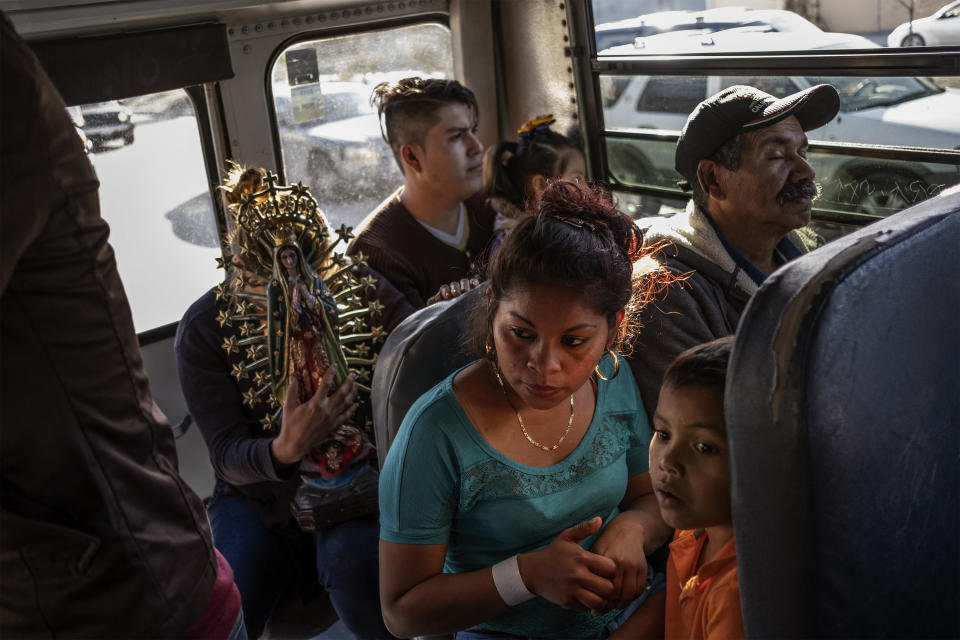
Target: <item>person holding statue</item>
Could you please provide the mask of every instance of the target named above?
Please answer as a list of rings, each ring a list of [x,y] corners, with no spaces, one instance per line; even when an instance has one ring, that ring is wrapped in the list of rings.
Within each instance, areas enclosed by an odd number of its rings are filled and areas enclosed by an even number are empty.
[[[364,323],[376,302],[363,309],[359,296],[375,286],[369,275],[358,281],[346,260],[333,252],[327,222],[304,186],[277,187],[275,176],[262,169],[234,167],[225,183],[230,253],[224,260],[226,279],[190,306],[179,326],[175,344],[181,383],[189,410],[205,439],[217,478],[208,512],[215,544],[234,567],[249,638],[259,637],[284,592],[295,586],[306,599],[325,589],[338,616],[356,638],[391,638],[381,619],[378,590],[377,519],[374,509],[347,511],[348,519],[306,532],[291,513],[291,503],[316,476],[322,484],[348,485],[350,474],[371,466],[373,446],[360,430],[347,424],[356,410],[359,383],[348,367],[369,363],[366,343],[380,331]],[[339,463],[328,464],[328,451],[340,446]],[[337,317],[337,301],[353,309]],[[348,326],[350,333],[342,338],[338,332]]]

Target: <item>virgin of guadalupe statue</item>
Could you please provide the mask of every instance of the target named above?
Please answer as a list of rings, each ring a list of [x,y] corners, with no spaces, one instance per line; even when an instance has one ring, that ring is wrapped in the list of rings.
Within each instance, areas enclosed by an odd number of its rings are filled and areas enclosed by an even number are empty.
[[[368,380],[375,359],[369,356],[369,344],[382,339],[382,328],[366,324],[381,308],[375,299],[364,304],[361,298],[376,287],[373,278],[356,276],[354,268],[363,266],[362,260],[351,260],[334,250],[338,243],[346,243],[352,235],[348,226],[332,231],[313,197],[303,185],[278,186],[276,175],[262,169],[247,169],[240,176],[251,175],[248,188],[230,202],[232,229],[226,240],[232,254],[224,257],[223,264],[241,264],[243,270],[218,288],[217,299],[224,305],[218,318],[221,326],[236,327],[236,333],[224,340],[223,349],[241,361],[233,363],[232,373],[246,390],[240,395],[251,409],[264,408],[262,423],[265,432],[276,433],[289,378],[295,376],[299,383],[298,400],[302,403],[314,395],[330,365],[338,365],[332,388],[338,388],[352,371],[359,381]],[[301,483],[290,506],[302,529],[313,530],[376,510],[376,454],[363,425],[344,425],[318,445],[300,462]]]
[[[329,367],[336,363],[337,369],[332,388],[336,388],[346,379],[348,368],[338,337],[338,315],[336,303],[324,281],[311,270],[294,238],[287,238],[274,251],[272,276],[267,289],[268,343],[273,362],[270,369],[281,374],[274,376],[277,395],[284,396],[289,376],[295,376],[299,380],[298,401],[304,402],[314,395]],[[301,472],[308,477],[331,479],[349,472],[354,465],[367,459],[374,449],[367,438],[354,427],[345,424],[337,430],[330,439],[314,448],[301,466]]]
[[[336,334],[337,318],[336,304],[322,278],[313,273],[296,242],[287,241],[274,250],[273,275],[267,289],[269,327],[268,340],[270,352],[274,357],[273,370],[282,372],[276,381],[278,393],[282,398],[289,376],[296,376],[299,381],[299,401],[304,402],[312,397],[330,365],[337,364],[337,374],[332,388],[336,388],[346,379],[348,368]]]

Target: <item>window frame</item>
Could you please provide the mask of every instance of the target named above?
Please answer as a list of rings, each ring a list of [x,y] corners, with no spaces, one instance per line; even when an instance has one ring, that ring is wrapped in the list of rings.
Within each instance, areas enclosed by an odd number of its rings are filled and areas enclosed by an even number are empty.
[[[606,129],[599,76],[669,75],[680,76],[739,76],[743,75],[880,77],[897,75],[955,77],[960,76],[960,48],[947,46],[927,47],[920,49],[839,49],[827,54],[823,50],[743,53],[702,53],[679,55],[597,56],[592,0],[567,0],[567,9],[571,27],[572,44],[567,50],[574,63],[588,161],[593,179],[600,178],[617,191],[675,200],[686,197],[679,190],[627,184],[618,181],[609,173],[610,165],[606,152],[608,140],[632,140],[677,141],[679,132],[643,129],[631,130]],[[810,144],[809,152],[872,159],[899,160],[960,165],[960,150],[919,148],[878,144],[874,145],[840,142],[817,141]],[[881,218],[867,214],[825,211],[814,208],[814,220],[860,226]]]
[[[211,126],[211,115],[206,98],[205,88],[215,84],[211,82],[171,88],[125,97],[129,98],[159,93],[182,90],[193,107],[193,115],[197,129],[204,168],[208,184],[218,184],[220,180],[216,160],[216,148],[214,132]],[[140,347],[148,346],[174,337],[180,320],[175,321],[136,331]],[[226,231],[226,222],[222,199],[217,196],[216,191],[208,191],[212,206],[217,235],[220,241],[222,255],[222,240]],[[125,287],[131,287],[132,283],[125,281]],[[111,235],[111,247],[115,240]],[[210,271],[215,274],[217,270],[215,268]]]
[[[201,146],[207,178],[209,184],[217,184],[220,180],[215,159],[216,155],[216,148],[213,131],[209,124],[211,120],[203,83],[181,88],[187,95],[193,106],[199,133]],[[139,345],[143,347],[169,339],[175,336],[179,321],[174,321],[169,323],[141,331],[137,333]],[[218,197],[215,190],[210,193],[218,238],[223,238],[226,232],[225,214],[222,198]]]
[[[207,22],[198,24],[187,24],[161,30],[142,28],[120,33],[101,33],[79,37],[64,34],[49,39],[29,40],[29,44],[69,107],[117,99],[124,99],[168,91],[183,90],[191,102],[199,135],[204,166],[209,184],[219,184],[216,141],[205,90],[233,77],[227,39],[227,26],[219,22]],[[173,337],[178,323],[174,321],[137,332],[141,347]],[[210,192],[218,235],[223,236],[225,220],[221,200]],[[196,56],[193,65],[182,65],[174,58],[162,54],[171,49],[192,51]],[[151,71],[146,81],[142,73],[134,72],[145,68]]]
[[[282,183],[287,183],[286,168],[283,162],[280,129],[276,109],[276,97],[273,91],[272,74],[278,59],[289,49],[304,42],[329,39],[424,24],[439,24],[451,31],[450,15],[439,11],[385,19],[374,23],[360,23],[299,33],[281,42],[270,55],[264,73],[264,92],[267,99],[273,148],[277,164],[277,172]]]

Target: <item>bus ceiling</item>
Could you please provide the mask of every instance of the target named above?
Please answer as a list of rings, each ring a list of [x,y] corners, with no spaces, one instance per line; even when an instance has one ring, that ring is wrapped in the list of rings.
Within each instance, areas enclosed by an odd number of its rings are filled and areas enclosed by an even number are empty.
[[[183,86],[246,76],[245,65],[261,63],[265,55],[272,55],[282,44],[319,33],[357,31],[368,25],[378,28],[386,23],[439,15],[448,16],[454,44],[454,75],[482,97],[480,129],[486,143],[512,134],[517,124],[541,113],[554,113],[563,128],[578,124],[581,114],[575,86],[576,65],[570,55],[577,49],[567,20],[571,8],[584,0],[548,2],[499,2],[495,0],[389,0],[354,2],[339,0],[289,0],[273,1],[233,0],[37,0],[27,3],[11,0],[0,0],[0,9],[9,15],[18,31],[34,48],[52,77],[63,71],[54,81],[70,104],[121,98]],[[171,50],[192,57],[171,63]],[[164,51],[164,56],[151,56],[150,51]],[[525,60],[523,65],[510,64],[510,60]]]
[[[188,0],[34,0],[28,3],[17,0],[0,0],[0,9],[10,16],[19,33],[28,41],[103,33],[107,29],[114,32],[181,26],[192,23],[217,22],[227,24],[262,23],[266,26],[262,35],[269,35],[268,30],[275,32],[282,26],[325,28],[376,21],[424,12],[449,11],[451,5],[481,4],[489,6],[489,2],[477,2],[473,0],[399,0],[362,1],[326,0],[206,0],[199,2]],[[277,21],[273,28],[266,27],[272,19]]]

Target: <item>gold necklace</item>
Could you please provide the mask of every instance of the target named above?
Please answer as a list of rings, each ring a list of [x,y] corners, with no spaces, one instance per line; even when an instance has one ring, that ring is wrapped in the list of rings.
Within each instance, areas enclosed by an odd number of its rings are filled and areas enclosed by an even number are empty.
[[[570,394],[570,415],[565,429],[557,442],[551,447],[543,444],[532,438],[527,431],[519,411],[515,408],[509,397],[508,392],[503,381],[496,362],[491,362],[497,380],[508,404],[515,413],[522,432],[528,442],[532,445],[544,451],[548,452],[557,450],[568,434],[570,432],[574,418],[574,395]]]

